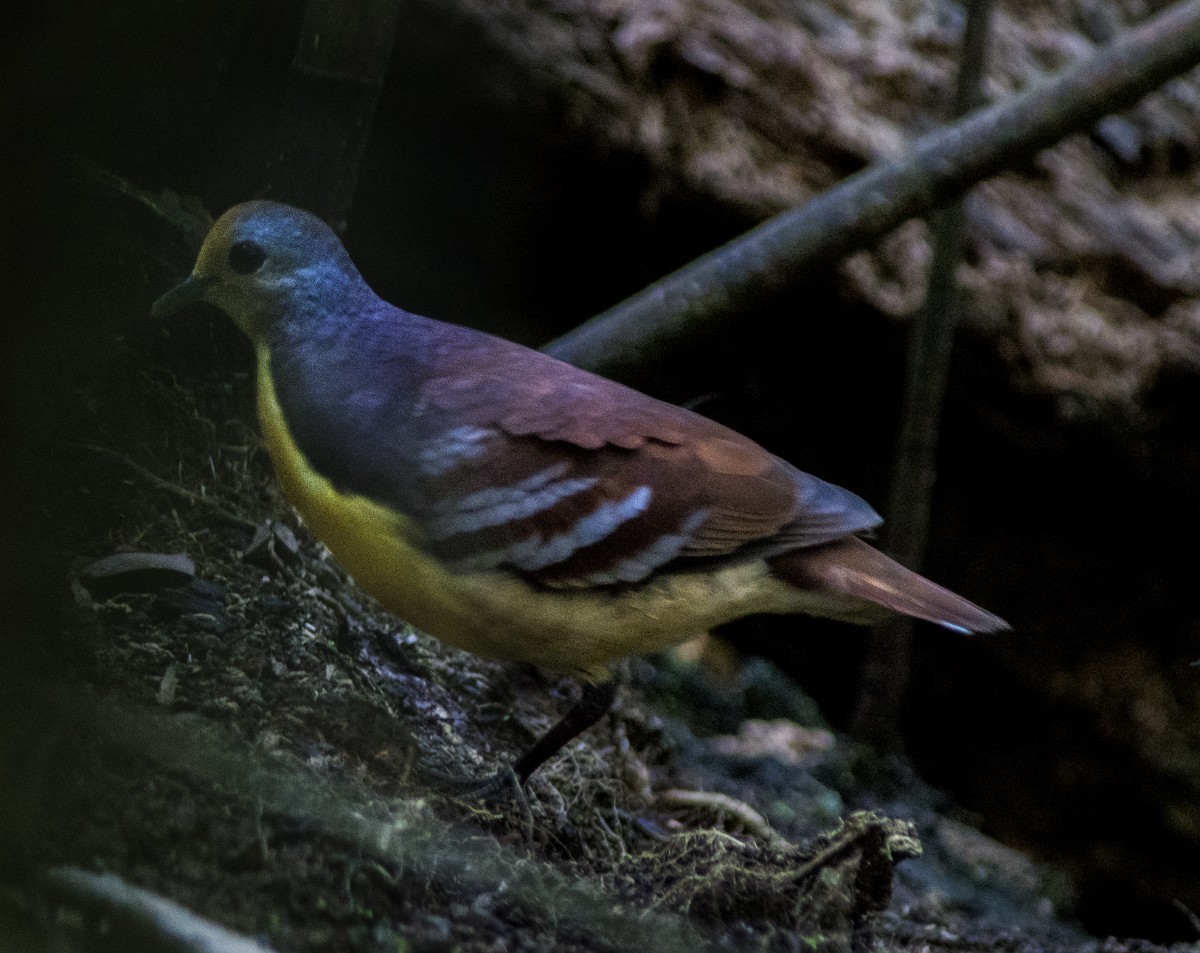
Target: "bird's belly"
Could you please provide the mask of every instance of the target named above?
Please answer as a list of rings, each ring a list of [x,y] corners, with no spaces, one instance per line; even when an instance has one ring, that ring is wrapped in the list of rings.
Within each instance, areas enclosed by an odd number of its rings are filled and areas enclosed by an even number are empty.
[[[352,528],[372,503],[359,499],[342,505],[336,524],[327,520],[333,509],[300,511],[359,585],[391,612],[445,642],[483,656],[527,662],[589,680],[605,679],[612,663],[629,655],[666,649],[722,623],[751,612],[777,612],[801,610],[796,591],[771,577],[764,562],[747,563],[714,572],[664,575],[634,587],[615,589],[554,590],[533,586],[520,577],[504,572],[454,574],[406,540],[403,526],[391,535],[374,532],[382,524],[372,518]]]
[[[276,398],[268,367],[259,367],[259,414],[264,438],[283,491],[307,524],[362,588],[397,616],[446,642],[481,655],[524,661],[593,680],[605,677],[610,663],[628,655],[665,649],[722,623],[747,613],[805,611],[802,594],[771,576],[764,561],[750,561],[707,572],[664,574],[637,586],[580,590],[536,588],[515,575],[501,572],[458,574],[449,572],[420,547],[418,531],[405,517],[364,497],[343,493],[311,467],[290,436]]]
[[[532,586],[522,578],[505,572],[456,574],[445,569],[416,544],[416,532],[404,518],[365,498],[341,494],[312,471],[300,482],[279,467],[284,490],[308,525],[362,588],[400,618],[450,644],[484,656],[528,662],[589,680],[603,679],[612,663],[628,655],[664,649],[748,612],[796,611],[796,591],[771,577],[764,562],[750,562],[713,572],[664,575],[637,586],[611,589],[555,590]]]
[[[664,574],[636,586],[610,589],[552,590],[532,587],[519,578],[498,573],[458,577],[457,584],[467,601],[477,607],[479,619],[488,621],[475,651],[500,657],[520,659],[593,681],[607,676],[610,664],[629,655],[662,650],[677,645],[722,623],[749,613],[796,611],[796,591],[771,577],[764,562],[742,564],[713,572]]]

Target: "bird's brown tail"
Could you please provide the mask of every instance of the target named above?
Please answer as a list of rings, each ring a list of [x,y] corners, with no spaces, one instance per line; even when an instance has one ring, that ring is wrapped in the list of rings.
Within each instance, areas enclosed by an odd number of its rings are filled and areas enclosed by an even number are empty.
[[[1002,619],[912,571],[861,540],[851,538],[820,546],[789,551],[771,560],[772,571],[800,589],[851,597],[844,604],[847,611],[829,614],[854,621],[870,622],[885,614],[870,611],[875,606],[935,623],[952,630],[967,633],[988,633],[1008,630],[1010,626]]]

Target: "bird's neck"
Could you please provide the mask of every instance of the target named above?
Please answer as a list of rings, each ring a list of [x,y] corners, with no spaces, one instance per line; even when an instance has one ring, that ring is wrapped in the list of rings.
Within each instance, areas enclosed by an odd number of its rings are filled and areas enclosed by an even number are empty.
[[[269,395],[272,412],[310,466],[339,489],[372,497],[380,467],[381,435],[399,452],[412,443],[409,432],[414,422],[412,408],[424,375],[422,344],[405,324],[405,314],[375,299],[379,309],[344,320],[331,320],[328,311],[316,334],[299,323],[276,323],[269,338],[257,343],[261,421],[267,430],[262,401]]]

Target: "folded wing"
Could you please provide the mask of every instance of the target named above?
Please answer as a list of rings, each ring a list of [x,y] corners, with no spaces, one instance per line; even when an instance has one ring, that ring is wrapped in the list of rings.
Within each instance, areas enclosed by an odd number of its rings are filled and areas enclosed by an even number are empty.
[[[460,347],[449,364],[456,373],[426,380],[419,404],[432,423],[418,451],[415,487],[408,495],[431,548],[454,568],[466,571],[508,568],[550,586],[600,586],[639,582],[655,572],[700,559],[734,558],[751,553],[766,555],[843,538],[876,526],[880,518],[859,497],[793,468],[752,441],[708,419],[538,354],[532,361],[528,351],[505,355],[506,342],[488,338],[485,356]]]

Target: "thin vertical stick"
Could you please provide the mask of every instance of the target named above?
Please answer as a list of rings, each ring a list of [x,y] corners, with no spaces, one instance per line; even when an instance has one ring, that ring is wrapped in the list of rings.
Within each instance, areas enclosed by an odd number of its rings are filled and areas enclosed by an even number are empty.
[[[267,193],[273,198],[303,206],[326,220],[336,231],[343,232],[356,187],[360,164],[369,138],[378,99],[386,78],[400,9],[400,0],[358,0],[350,4],[337,0],[308,0],[277,133],[274,157],[270,165]]]
[[[907,374],[899,439],[887,510],[886,539],[889,553],[908,568],[919,569],[923,561],[927,540],[941,415],[960,303],[956,272],[963,255],[965,240],[965,213],[962,199],[934,213],[931,217],[934,251],[925,303],[915,322],[908,352]],[[851,729],[854,734],[883,751],[901,749],[900,712],[908,684],[913,620],[900,616],[873,631]],[[954,119],[977,106],[988,50],[992,0],[972,0],[965,29],[953,107]]]

